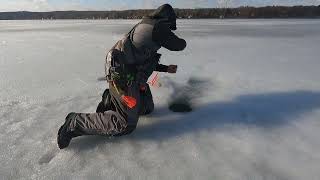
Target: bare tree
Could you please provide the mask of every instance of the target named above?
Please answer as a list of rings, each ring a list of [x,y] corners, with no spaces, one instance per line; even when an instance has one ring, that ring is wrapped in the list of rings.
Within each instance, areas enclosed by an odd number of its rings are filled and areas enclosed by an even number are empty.
[[[221,19],[225,18],[227,14],[227,9],[230,8],[231,8],[231,2],[232,4],[231,0],[219,0],[217,1],[218,3],[218,8],[222,9],[222,12],[220,16]]]

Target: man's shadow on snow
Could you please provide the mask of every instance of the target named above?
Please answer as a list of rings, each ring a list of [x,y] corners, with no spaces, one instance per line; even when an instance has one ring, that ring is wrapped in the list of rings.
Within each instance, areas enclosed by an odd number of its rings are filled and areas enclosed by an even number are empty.
[[[210,131],[228,124],[253,126],[270,129],[284,126],[289,123],[295,120],[299,120],[299,116],[312,111],[316,109],[320,109],[320,92],[304,91],[296,91],[292,92],[279,92],[260,94],[254,94],[242,95],[226,102],[217,102],[196,107],[193,112],[186,114],[182,114],[177,118],[157,118],[157,120],[152,119],[147,125],[141,125],[130,135],[110,140],[104,137],[88,137],[82,138],[71,143],[71,148],[83,149],[90,149],[97,145],[109,142],[115,142],[123,140],[153,140],[157,141],[165,140],[190,133],[199,132],[206,130]],[[158,117],[162,115],[170,114],[170,113],[167,107],[155,108],[154,116]]]
[[[177,118],[167,119],[160,119],[148,125],[138,127],[134,136],[134,138],[141,139],[148,139],[163,140],[189,133],[202,131],[205,130],[213,130],[222,126],[231,124],[236,125],[241,125],[254,126],[262,128],[270,128],[270,129],[284,126],[294,120],[299,120],[299,116],[312,111],[316,109],[320,109],[320,92],[304,91],[296,91],[294,92],[279,92],[260,94],[242,95],[230,101],[213,103],[197,107],[190,113]],[[168,114],[170,111],[165,108],[158,108],[155,113],[158,114]]]

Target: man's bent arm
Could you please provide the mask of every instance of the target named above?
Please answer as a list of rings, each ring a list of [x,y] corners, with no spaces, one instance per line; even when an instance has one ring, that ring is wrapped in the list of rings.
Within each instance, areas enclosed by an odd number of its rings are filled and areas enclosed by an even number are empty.
[[[158,43],[161,46],[169,50],[174,51],[180,51],[184,50],[186,46],[186,42],[185,40],[178,37],[172,32],[166,24],[163,24],[159,23],[155,28],[153,33],[153,37],[154,41]]]

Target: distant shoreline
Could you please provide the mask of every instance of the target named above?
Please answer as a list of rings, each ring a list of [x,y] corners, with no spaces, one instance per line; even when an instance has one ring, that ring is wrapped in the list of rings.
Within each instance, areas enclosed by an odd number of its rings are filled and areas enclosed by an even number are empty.
[[[177,15],[179,19],[293,19],[320,19],[320,5],[318,6],[275,6],[257,7],[253,7],[245,6],[247,7],[229,8],[211,8],[189,9],[175,9]],[[62,11],[40,12],[19,11],[17,12],[0,12],[0,20],[69,20],[80,19],[78,20],[95,19],[140,19],[146,16],[151,13],[154,9],[142,9],[138,10],[109,11]]]

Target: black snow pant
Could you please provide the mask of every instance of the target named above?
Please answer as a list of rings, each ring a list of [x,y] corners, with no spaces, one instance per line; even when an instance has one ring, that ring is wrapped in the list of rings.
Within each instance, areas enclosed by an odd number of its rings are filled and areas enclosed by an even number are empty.
[[[114,86],[110,85],[108,90],[105,91],[102,97],[102,102],[98,106],[97,111],[99,112],[90,114],[84,113],[77,113],[71,121],[69,129],[79,135],[92,135],[115,136],[119,136],[123,135],[128,134],[135,130],[138,122],[139,116],[151,113],[154,109],[154,105],[149,85],[145,91],[141,91],[138,85],[133,83],[127,90],[125,93],[126,96],[130,96],[136,99],[136,106],[132,108],[127,107],[126,103],[123,103],[121,97]]]

